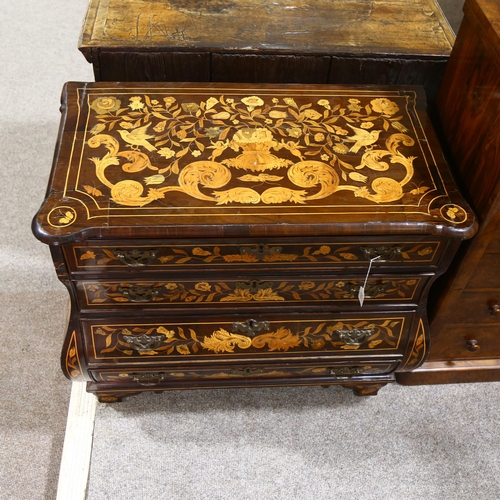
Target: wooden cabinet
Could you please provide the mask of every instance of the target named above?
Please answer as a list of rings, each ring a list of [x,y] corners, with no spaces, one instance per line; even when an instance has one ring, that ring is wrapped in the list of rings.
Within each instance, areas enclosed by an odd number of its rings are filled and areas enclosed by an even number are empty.
[[[493,0],[466,0],[464,7],[464,17],[438,97],[437,103],[444,136],[449,145],[454,161],[457,177],[465,195],[471,203],[480,221],[479,233],[464,248],[451,273],[436,290],[436,304],[431,325],[431,347],[428,361],[420,369],[408,376],[402,375],[398,381],[410,384],[500,380],[500,105],[500,4]]]
[[[454,42],[454,35],[435,0],[388,0],[374,2],[370,0],[313,0],[308,2],[281,0],[270,2],[258,0],[179,1],[160,2],[156,0],[91,0],[78,46],[93,67],[96,81],[195,81],[273,83],[397,84],[424,85],[429,97],[433,98],[440,82]]]
[[[476,220],[454,184],[427,117],[422,88],[201,84],[163,84],[71,83],[63,91],[62,124],[46,198],[34,221],[34,234],[50,246],[56,270],[71,296],[71,313],[62,356],[63,371],[69,378],[88,381],[88,389],[107,402],[146,390],[285,385],[343,385],[362,395],[375,394],[380,387],[395,380],[395,373],[417,369],[428,353],[427,295],[433,281],[446,270],[462,240],[474,235]]]

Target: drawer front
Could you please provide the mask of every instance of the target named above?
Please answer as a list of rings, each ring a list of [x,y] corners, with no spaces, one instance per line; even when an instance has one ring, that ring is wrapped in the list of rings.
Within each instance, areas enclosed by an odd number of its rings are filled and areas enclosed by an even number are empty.
[[[71,270],[75,272],[119,272],[129,268],[141,272],[168,270],[216,272],[222,269],[239,269],[243,264],[246,269],[250,268],[275,270],[281,268],[290,271],[305,269],[366,269],[371,259],[378,258],[373,263],[373,269],[388,269],[412,266],[427,268],[437,266],[444,246],[440,241],[381,241],[367,242],[336,242],[320,241],[312,243],[280,242],[250,243],[246,244],[230,243],[183,244],[173,245],[138,243],[134,245],[114,243],[94,245],[90,242],[65,248],[66,259]]]
[[[439,361],[459,359],[475,359],[500,357],[500,325],[476,324],[478,325],[450,325],[440,333],[440,334],[432,343],[429,358],[430,361]]]
[[[124,322],[104,323],[88,320],[82,320],[87,347],[87,357],[90,365],[108,363],[116,364],[125,363],[157,364],[162,363],[204,363],[211,360],[272,359],[296,358],[304,361],[304,357],[312,356],[316,359],[333,356],[346,358],[385,355],[400,358],[405,349],[413,313],[396,314],[358,315],[351,317],[342,314],[325,316],[325,320],[300,317],[295,318],[265,318],[257,314],[253,317],[236,315],[232,321],[178,321],[171,323],[167,321]]]
[[[271,277],[266,279],[180,280],[164,282],[140,281],[121,282],[115,281],[85,281],[75,283],[81,306],[92,309],[116,307],[125,308],[149,307],[154,308],[162,308],[175,306],[196,307],[230,306],[234,304],[247,304],[254,307],[258,303],[282,304],[287,303],[335,303],[354,306],[358,305],[358,295],[360,287],[364,285],[364,278],[352,277],[326,279],[315,277],[308,279],[285,279],[278,277]],[[417,302],[428,278],[416,275],[399,278],[372,277],[367,280],[365,287],[365,303],[386,301],[392,304]]]
[[[463,292],[460,297],[459,307],[455,308],[452,320],[453,324],[473,324],[480,328],[483,326],[487,328],[491,326],[496,326],[500,328],[500,288],[498,290],[488,291]]]
[[[377,375],[391,373],[396,369],[397,363],[376,363],[371,363],[327,365],[323,366],[313,365],[292,365],[281,363],[273,366],[265,365],[235,365],[230,367],[224,366],[216,368],[204,368],[194,369],[188,366],[184,369],[164,370],[127,370],[91,370],[91,376],[96,383],[130,384],[132,383],[143,387],[151,387],[162,384],[179,385],[196,383],[200,385],[210,384],[217,385],[225,381],[233,381],[253,379],[269,379],[273,380],[305,378],[313,380],[317,379],[342,382],[349,379],[372,375]]]

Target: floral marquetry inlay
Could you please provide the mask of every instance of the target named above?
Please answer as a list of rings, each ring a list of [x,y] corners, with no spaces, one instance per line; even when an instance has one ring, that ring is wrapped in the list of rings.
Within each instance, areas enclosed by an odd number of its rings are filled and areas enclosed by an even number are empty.
[[[205,235],[214,233],[208,228],[216,225],[219,235],[245,233],[247,225],[273,226],[273,230],[259,230],[259,234],[285,234],[289,228],[278,224],[302,225],[305,233],[311,233],[313,225],[321,229],[317,234],[360,234],[381,234],[386,228],[373,223],[399,224],[398,234],[438,234],[442,233],[469,235],[474,227],[473,216],[455,189],[435,136],[423,114],[426,99],[417,88],[329,86],[198,84],[128,84],[120,87],[106,82],[93,84],[68,83],[63,94],[63,127],[58,141],[57,162],[47,197],[36,221],[40,239],[103,238],[102,228],[113,237],[127,227],[152,227],[151,237],[166,234],[159,228],[180,227],[177,237],[191,226]],[[229,227],[240,229],[228,234]],[[287,256],[274,253],[278,260]]]
[[[376,257],[381,261],[396,261],[426,263],[435,261],[440,245],[438,241],[431,241],[426,243],[408,242],[403,244],[395,243],[345,244],[323,244],[302,246],[289,244],[269,245],[264,244],[200,246],[193,245],[146,247],[128,247],[114,248],[79,246],[74,247],[76,263],[81,268],[128,266],[139,263],[143,266],[158,266],[163,267],[174,266],[183,266],[228,265],[268,263],[285,265],[305,263],[312,264],[333,263],[353,265],[366,262]],[[140,256],[133,261],[121,258],[123,254]]]
[[[194,217],[228,217],[227,223],[247,222],[247,218],[265,216],[292,222],[299,216],[331,217],[348,214],[371,221],[372,214],[398,213],[412,216],[438,217],[453,225],[463,223],[468,213],[452,203],[440,176],[428,141],[416,114],[417,93],[412,90],[405,91],[329,88],[295,90],[294,86],[232,88],[221,84],[195,87],[137,87],[117,89],[105,84],[79,88],[70,83],[68,92],[75,92],[79,111],[75,123],[67,121],[64,136],[70,147],[59,168],[65,165],[64,182],[50,197],[44,222],[57,234],[83,229],[91,219],[97,228],[113,217],[115,227],[127,224],[127,217],[162,217],[161,223],[191,224]],[[450,206],[444,211],[438,211],[446,203]]]
[[[83,283],[87,304],[94,306],[106,306],[112,304],[127,306],[133,303],[139,305],[149,304],[161,307],[173,303],[197,304],[204,303],[229,303],[309,301],[357,301],[360,286],[363,285],[364,279],[339,279],[335,280],[298,280],[262,281],[258,280],[244,281],[219,281],[179,282],[115,283],[95,282]],[[386,279],[368,280],[365,286],[367,300],[408,300],[413,298],[416,290],[421,282],[421,278],[413,279]]]
[[[404,318],[399,317],[385,319],[312,322],[309,326],[292,324],[273,327],[265,322],[265,332],[247,335],[239,333],[230,325],[214,328],[209,325],[197,326],[167,326],[161,325],[120,327],[104,325],[92,327],[92,336],[96,357],[164,356],[181,355],[235,353],[246,351],[274,352],[305,351],[348,351],[380,349],[391,350],[397,349],[403,332]],[[151,349],[137,349],[131,339],[135,336],[140,337],[140,344],[144,344],[147,337],[160,338]],[[353,342],[348,333],[355,333],[360,342]]]
[[[384,98],[329,98],[306,100],[293,97],[273,97],[266,95],[229,96],[219,93],[204,99],[197,98],[187,102],[178,95],[137,94],[131,97],[89,96],[91,125],[86,145],[98,154],[89,158],[94,164],[99,188],[83,186],[98,199],[100,192],[107,192],[117,205],[140,207],[168,198],[169,192],[181,192],[189,197],[222,205],[231,203],[272,205],[285,203],[302,204],[330,197],[340,191],[350,191],[353,197],[380,203],[399,201],[404,195],[417,197],[432,187],[430,179],[428,185],[412,185],[414,156],[408,150],[416,141],[408,134],[410,125],[402,112],[407,106],[406,95],[395,100]],[[117,166],[127,173],[118,180],[111,173]]]

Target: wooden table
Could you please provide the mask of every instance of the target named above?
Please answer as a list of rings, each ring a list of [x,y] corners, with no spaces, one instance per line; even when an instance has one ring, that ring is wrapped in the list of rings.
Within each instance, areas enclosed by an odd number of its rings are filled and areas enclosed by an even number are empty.
[[[269,83],[287,82],[292,83],[388,84],[423,85],[432,99],[440,82],[454,42],[454,35],[435,0],[374,1],[370,0],[315,0],[307,1],[219,0],[215,1],[175,0],[160,2],[153,0],[91,0],[83,27],[79,48],[93,65],[96,81],[199,81]]]
[[[425,112],[425,99],[420,88],[199,84],[151,84],[74,83],[64,87],[62,124],[46,198],[34,221],[34,234],[50,246],[57,274],[71,296],[71,313],[62,356],[63,371],[72,380],[88,380],[88,389],[105,402],[147,390],[284,385],[341,385],[361,395],[374,394],[398,374],[419,367],[427,355],[429,341],[426,302],[431,283],[447,269],[461,241],[472,236],[476,228],[474,216],[456,189]]]

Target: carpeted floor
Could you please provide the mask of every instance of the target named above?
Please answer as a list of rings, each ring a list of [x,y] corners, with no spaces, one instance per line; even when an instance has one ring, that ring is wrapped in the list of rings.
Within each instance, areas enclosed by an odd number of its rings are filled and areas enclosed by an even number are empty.
[[[499,382],[492,384],[413,387],[391,386],[382,389],[376,398],[360,398],[341,388],[283,388],[174,392],[158,395],[144,394],[118,405],[98,405],[96,416],[88,500],[174,499],[179,500],[352,500],[445,500],[494,500],[500,497],[500,443],[498,401]]]
[[[89,489],[89,500],[170,498],[174,499],[353,498],[499,499],[500,485],[495,477],[500,455],[497,402],[498,384],[406,388],[394,386],[383,389],[378,398],[360,399],[341,389],[297,388],[234,391],[178,392],[160,396],[142,395],[118,406],[98,405]],[[0,290],[0,500],[51,500],[55,499],[70,389],[58,366],[67,305],[67,292],[56,278],[47,248],[31,237],[30,222],[43,197],[59,122],[59,93],[65,80],[92,81],[92,69],[77,50],[77,40],[86,5],[86,0],[22,0],[4,3],[0,20],[1,61],[0,174],[1,239],[0,244],[1,285]],[[442,1],[455,29],[461,17],[461,0]]]
[[[92,70],[77,49],[77,39],[86,7],[86,0],[39,0],[35,2],[22,0],[15,2],[3,2],[0,20],[1,71],[0,156],[0,213],[0,264],[1,268],[0,305],[0,499],[5,500],[55,500],[61,452],[65,429],[70,389],[58,366],[68,300],[67,293],[58,281],[46,247],[34,239],[30,231],[31,219],[41,203],[45,191],[60,119],[59,109],[61,87],[66,80],[93,80]]]

